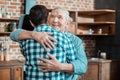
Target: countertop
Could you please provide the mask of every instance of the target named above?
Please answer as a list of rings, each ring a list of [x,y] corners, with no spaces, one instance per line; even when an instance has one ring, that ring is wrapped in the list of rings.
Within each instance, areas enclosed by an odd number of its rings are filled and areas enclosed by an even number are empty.
[[[9,61],[0,61],[0,67],[9,66],[23,66],[24,64],[24,62],[17,60],[13,60]]]
[[[90,58],[89,57],[88,62],[95,62],[95,63],[99,62],[104,63],[108,62],[112,62],[112,60],[110,59],[106,59],[94,58]]]

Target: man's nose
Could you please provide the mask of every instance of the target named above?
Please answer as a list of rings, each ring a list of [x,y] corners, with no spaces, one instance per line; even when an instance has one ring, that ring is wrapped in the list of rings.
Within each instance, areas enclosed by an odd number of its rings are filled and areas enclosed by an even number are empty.
[[[58,18],[54,18],[54,22],[57,22],[58,20]]]

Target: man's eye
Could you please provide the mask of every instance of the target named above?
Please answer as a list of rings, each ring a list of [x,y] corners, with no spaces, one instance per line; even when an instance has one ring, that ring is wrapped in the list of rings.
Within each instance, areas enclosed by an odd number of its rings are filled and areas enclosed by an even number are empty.
[[[52,18],[54,18],[54,16],[49,16]]]
[[[62,19],[61,15],[60,17],[57,18]]]
[[[53,16],[50,17],[53,18]]]

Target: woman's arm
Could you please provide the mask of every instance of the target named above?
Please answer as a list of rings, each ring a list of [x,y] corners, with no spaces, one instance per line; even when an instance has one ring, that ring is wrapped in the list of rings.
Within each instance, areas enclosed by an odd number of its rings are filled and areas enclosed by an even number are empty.
[[[46,50],[48,46],[51,50],[52,49],[54,48],[54,46],[52,42],[56,42],[56,39],[50,36],[51,34],[52,33],[40,32],[28,31],[26,30],[18,29],[15,31],[11,32],[10,37],[13,41],[18,41],[26,39],[33,39],[40,43]]]

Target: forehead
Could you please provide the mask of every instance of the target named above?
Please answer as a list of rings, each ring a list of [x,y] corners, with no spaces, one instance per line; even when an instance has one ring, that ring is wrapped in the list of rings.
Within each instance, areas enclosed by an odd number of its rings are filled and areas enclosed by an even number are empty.
[[[51,12],[51,15],[61,16],[65,16],[65,12],[62,10],[55,10]]]

